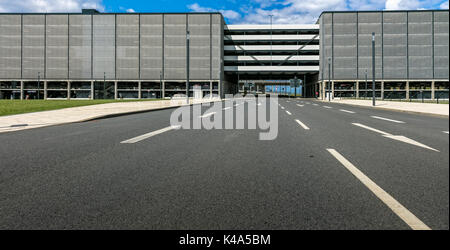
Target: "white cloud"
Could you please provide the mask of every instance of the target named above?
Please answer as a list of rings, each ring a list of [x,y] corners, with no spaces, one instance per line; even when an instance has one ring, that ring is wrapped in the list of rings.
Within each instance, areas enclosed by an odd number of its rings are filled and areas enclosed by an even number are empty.
[[[440,9],[449,9],[449,1],[447,1],[443,2],[440,6]]]
[[[0,0],[0,12],[46,12],[50,13],[53,12],[81,12],[81,9],[86,8],[93,8],[103,12],[105,8],[102,4],[102,0]]]
[[[127,9],[126,12],[129,13],[135,13],[135,10],[131,8],[129,9]]]
[[[213,8],[205,7],[200,6],[198,3],[196,3],[186,6],[189,7],[187,8],[194,12],[221,12],[225,18],[226,18],[230,20],[236,20],[242,17],[241,16],[238,12],[237,12],[233,10],[218,10]]]

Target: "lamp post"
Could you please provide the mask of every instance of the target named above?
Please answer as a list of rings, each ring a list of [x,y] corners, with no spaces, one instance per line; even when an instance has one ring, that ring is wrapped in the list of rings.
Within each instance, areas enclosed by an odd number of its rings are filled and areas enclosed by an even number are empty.
[[[39,94],[40,90],[40,72],[38,72],[38,76],[37,91],[37,99],[40,99],[40,92]]]
[[[327,86],[328,84],[327,88],[328,96],[328,100],[331,101],[331,95],[330,91],[331,83],[331,58],[328,58],[328,77],[329,75],[328,80],[329,80]]]
[[[373,32],[372,35],[372,81],[372,87],[373,95],[372,99],[373,105],[374,107],[376,105],[376,101],[375,82],[375,32]]]
[[[162,71],[160,71],[160,98],[163,99],[162,92]]]
[[[368,81],[367,83],[368,72],[366,68],[365,73],[365,98],[364,99],[368,98],[367,97],[367,93]]]
[[[103,99],[106,99],[106,72],[104,72],[104,76],[103,89]]]
[[[188,105],[189,103],[189,79],[190,59],[189,61],[190,53],[189,49],[190,47],[190,32],[188,29],[186,32],[186,99],[187,97],[186,101]]]

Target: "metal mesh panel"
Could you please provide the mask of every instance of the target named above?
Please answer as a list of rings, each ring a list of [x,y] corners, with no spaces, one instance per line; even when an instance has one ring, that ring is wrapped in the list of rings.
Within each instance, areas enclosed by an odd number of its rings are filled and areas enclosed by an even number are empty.
[[[116,77],[115,74],[115,15],[93,15],[93,58],[94,78],[99,79],[103,79],[105,73],[107,79],[113,79]]]
[[[117,15],[117,36],[116,40],[117,44],[117,66],[116,71],[118,79],[139,79],[139,15]]]
[[[435,43],[434,48],[434,78],[441,79],[449,79],[449,15],[448,11],[444,12],[434,12],[434,39]]]
[[[432,12],[411,12],[408,16],[408,33],[409,77],[411,79],[433,79],[432,44],[433,44],[432,37]]]
[[[214,14],[211,16],[212,20],[212,80],[216,80],[220,79],[221,64],[223,48],[222,47],[222,31],[223,33],[222,19],[221,15],[217,14]]]
[[[407,79],[407,26],[406,24],[407,20],[407,16],[406,12],[385,12],[384,15],[384,38],[383,36],[384,44],[384,78],[391,79]]]
[[[323,43],[323,47],[320,53],[322,54],[323,64],[323,75],[324,79],[328,80],[329,76],[328,69],[328,58],[331,58],[332,56],[332,14],[328,13],[324,13],[321,17],[323,29],[322,30],[323,33],[320,38]]]
[[[372,32],[375,32],[376,36],[375,37],[375,66],[376,78],[381,80],[382,76],[382,62],[383,64],[382,55],[382,38],[381,34],[382,32],[381,17],[382,17],[381,13],[359,13],[358,16],[358,76],[359,79],[365,79],[365,74],[367,70],[368,79],[372,79]]]
[[[74,79],[91,79],[91,15],[70,15],[69,18],[69,78]]]
[[[47,27],[46,28],[46,78],[49,79],[66,79],[68,76],[68,15],[47,15],[46,22]]]
[[[333,19],[333,33],[334,37],[333,44],[334,53],[333,64],[332,66],[334,71],[333,76],[334,79],[355,79],[357,76],[357,17],[356,13],[335,13]]]
[[[186,14],[173,14],[171,15],[164,15],[164,53],[165,57],[164,66],[164,75],[165,79],[176,80],[181,80],[186,79]]]
[[[141,78],[151,80],[160,79],[160,75],[163,69],[162,61],[163,45],[163,16],[161,15],[142,14],[141,17],[141,58]]]
[[[23,78],[30,78],[37,79],[39,72],[41,78],[45,78],[44,71],[44,53],[45,49],[44,47],[45,41],[44,37],[45,25],[45,15],[23,15]]]
[[[211,47],[210,40],[210,14],[201,15],[197,14],[192,15],[192,14],[188,16],[189,24],[188,26],[190,31],[191,36],[190,49],[190,78],[200,80],[205,80],[210,78],[210,51]]]
[[[6,79],[11,78],[16,78],[16,79],[21,77],[21,15],[0,15],[0,78]]]

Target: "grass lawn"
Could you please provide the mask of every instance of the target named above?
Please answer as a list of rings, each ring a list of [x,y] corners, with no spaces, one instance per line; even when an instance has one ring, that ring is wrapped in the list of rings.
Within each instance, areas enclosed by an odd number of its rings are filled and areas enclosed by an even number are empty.
[[[0,100],[0,116],[19,114],[34,112],[43,111],[53,110],[66,108],[83,106],[101,104],[117,102],[124,102],[147,101],[155,101],[160,99],[142,99],[140,100]]]

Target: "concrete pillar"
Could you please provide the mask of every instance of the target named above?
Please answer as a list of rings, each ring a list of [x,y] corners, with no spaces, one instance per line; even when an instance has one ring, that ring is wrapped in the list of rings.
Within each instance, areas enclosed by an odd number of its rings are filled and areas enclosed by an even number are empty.
[[[382,81],[381,84],[381,100],[384,100],[384,81]]]
[[[118,98],[118,90],[117,92],[118,82],[116,81],[114,81],[114,99],[117,100]]]
[[[355,86],[356,84],[355,88],[356,92],[356,98],[359,98],[360,94],[359,93],[359,81],[356,81]]]
[[[431,99],[434,100],[435,100],[435,81],[432,81],[431,84]]]
[[[70,96],[71,90],[70,92],[71,86],[71,82],[69,81],[67,81],[67,100],[70,100]]]
[[[334,93],[335,91],[334,86],[335,82],[333,80],[331,83],[331,96],[333,100],[334,98]]]
[[[44,94],[43,99],[46,100],[47,100],[47,81],[43,81],[44,87]]]
[[[142,99],[142,92],[141,85],[141,81],[139,81],[138,84],[138,99]]]
[[[409,83],[409,81],[407,81],[406,84],[406,100],[409,100],[410,98]]]
[[[210,83],[210,88],[209,93],[211,99],[212,97],[213,87],[213,83],[211,80],[210,82],[209,85]]]
[[[161,99],[164,99],[165,97],[165,82],[163,79],[162,84],[162,95]]]
[[[20,81],[20,100],[23,100],[24,98],[24,82],[22,81]]]
[[[94,81],[91,81],[91,88],[90,93],[91,91],[90,96],[90,100],[93,100],[94,98],[94,92],[95,94],[94,89]]]

